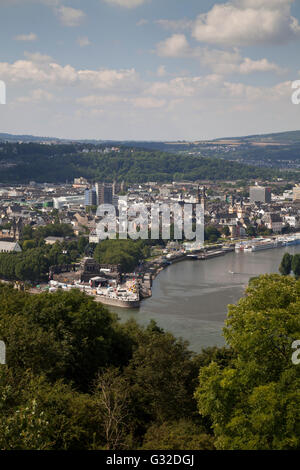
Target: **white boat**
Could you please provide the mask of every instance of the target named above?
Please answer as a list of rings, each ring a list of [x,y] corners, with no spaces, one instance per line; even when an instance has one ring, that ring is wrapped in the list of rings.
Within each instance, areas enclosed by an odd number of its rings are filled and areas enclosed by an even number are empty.
[[[251,241],[244,242],[240,242],[235,245],[235,251],[238,252],[242,251],[243,252],[254,252],[259,251],[276,248],[280,248],[286,246],[292,246],[300,244],[300,234],[296,234],[291,236],[283,236],[276,239],[270,239],[258,238]]]
[[[244,252],[252,252],[253,250],[253,245],[251,244],[247,245],[245,245],[244,248]]]
[[[263,243],[253,244],[252,247],[252,252],[260,251],[263,250],[272,249],[277,247],[277,243],[275,242],[265,242],[267,243],[261,242]]]

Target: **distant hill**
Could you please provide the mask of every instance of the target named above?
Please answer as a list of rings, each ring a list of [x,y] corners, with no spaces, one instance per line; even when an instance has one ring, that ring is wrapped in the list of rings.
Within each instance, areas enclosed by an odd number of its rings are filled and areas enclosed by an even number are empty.
[[[0,141],[15,142],[20,142],[18,141],[27,142],[43,142],[60,141],[60,139],[53,138],[47,137],[39,137],[31,135],[16,135],[5,133],[0,133]]]
[[[152,181],[163,182],[209,180],[215,181],[222,180],[230,181],[260,179],[266,180],[296,177],[298,182],[300,174],[289,175],[276,169],[251,166],[242,163],[215,158],[207,158],[197,155],[190,155],[152,150],[147,150],[131,147],[109,152],[104,151],[106,145],[96,146],[79,143],[50,145],[33,142],[29,143],[8,142],[0,144],[0,183],[26,183],[30,181],[55,183],[71,181],[76,177],[82,176],[91,181],[125,181],[133,183]]]
[[[107,147],[121,147],[125,153],[128,148],[143,152],[158,152],[188,158],[189,163],[192,163],[194,157],[209,159],[225,160],[237,163],[272,169],[288,170],[289,171],[300,171],[300,130],[276,133],[217,139],[209,141],[200,140],[196,141],[123,141],[101,140],[77,140],[59,139],[51,137],[40,137],[29,135],[14,135],[0,132],[0,142],[5,142],[13,144],[22,142],[27,147],[26,152],[32,156],[36,154],[44,154],[48,152],[52,155],[74,154],[87,149],[91,152],[93,148],[100,150]],[[175,167],[171,173],[181,173],[181,177],[192,178],[191,174],[182,170],[178,165],[178,172]],[[42,147],[49,147],[49,149],[37,149],[29,148],[29,143]],[[204,171],[207,175],[214,176],[212,171]],[[14,164],[10,159],[4,164],[9,165]],[[237,176],[233,170],[233,180]],[[198,159],[196,167],[200,163]],[[2,162],[2,173],[4,163]],[[231,176],[229,171],[227,177]],[[167,173],[163,172],[165,177]],[[158,167],[153,175],[157,172]]]
[[[239,141],[245,143],[250,143],[257,142],[269,144],[276,143],[287,144],[291,144],[300,143],[300,131],[288,131],[284,132],[267,134],[261,134],[239,137],[226,138],[220,139],[216,139],[215,142],[220,141]]]
[[[300,143],[300,130],[298,131],[289,131],[277,133],[252,135],[239,137],[230,137],[220,138],[208,141],[207,140],[189,141],[179,141],[175,142],[165,141],[141,141],[123,140],[125,141],[115,140],[87,139],[63,139],[55,137],[48,137],[29,135],[17,135],[6,133],[0,133],[0,141],[17,142],[47,142],[68,143],[73,142],[95,144],[103,143],[121,145],[149,148],[173,147],[178,146],[179,150],[181,146],[199,145],[215,142],[229,142],[252,143],[254,142],[270,144],[274,143],[291,144]]]
[[[30,142],[35,143],[57,143],[66,144],[75,142],[76,143],[83,143],[96,144],[104,142],[104,141],[93,139],[89,140],[89,139],[78,140],[74,139],[75,140],[69,139],[63,139],[55,137],[36,136],[32,135],[17,135],[6,133],[0,133],[0,142],[22,142],[26,143]]]

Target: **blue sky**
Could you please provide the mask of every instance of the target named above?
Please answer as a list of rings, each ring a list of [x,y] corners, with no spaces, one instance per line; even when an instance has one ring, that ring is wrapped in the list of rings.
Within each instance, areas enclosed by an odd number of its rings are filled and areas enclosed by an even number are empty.
[[[300,18],[300,2],[291,0],[234,0],[230,1],[186,0],[0,0],[1,27],[0,34],[0,80],[5,81],[7,88],[7,105],[0,105],[0,132],[23,133],[71,138],[125,139],[144,140],[194,140],[218,137],[300,129],[300,107],[291,104],[291,83],[299,78]]]

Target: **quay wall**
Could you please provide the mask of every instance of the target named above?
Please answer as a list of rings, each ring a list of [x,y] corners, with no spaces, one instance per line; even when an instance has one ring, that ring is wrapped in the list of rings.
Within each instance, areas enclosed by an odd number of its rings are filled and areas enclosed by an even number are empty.
[[[168,260],[172,263],[170,264],[174,264],[184,260],[187,259],[187,255],[185,254],[181,255],[183,256],[179,256],[173,259],[172,258]]]

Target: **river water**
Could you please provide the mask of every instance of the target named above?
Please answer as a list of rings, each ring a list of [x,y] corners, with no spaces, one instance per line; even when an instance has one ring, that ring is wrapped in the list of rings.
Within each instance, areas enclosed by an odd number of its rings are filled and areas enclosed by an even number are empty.
[[[201,261],[183,261],[168,267],[158,275],[153,284],[153,296],[141,303],[141,308],[134,310],[128,310],[110,307],[112,311],[116,312],[123,322],[133,317],[140,325],[147,325],[151,319],[155,320],[159,326],[179,337],[189,341],[191,350],[200,352],[203,347],[214,346],[223,346],[225,341],[222,335],[222,330],[227,313],[227,305],[236,303],[243,294],[250,278],[264,273],[278,273],[278,268],[284,253],[288,252],[292,254],[300,253],[300,246],[292,246],[284,248],[274,249],[251,253],[230,253],[222,257]]]

